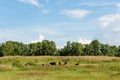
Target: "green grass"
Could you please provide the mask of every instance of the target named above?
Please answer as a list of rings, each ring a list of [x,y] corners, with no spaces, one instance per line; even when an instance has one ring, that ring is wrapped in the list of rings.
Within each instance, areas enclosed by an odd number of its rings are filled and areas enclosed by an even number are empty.
[[[83,56],[73,57],[69,56],[65,57],[46,56],[32,57],[22,57],[18,56],[14,57],[10,56],[11,57],[4,57],[0,58],[0,80],[120,80],[120,58],[111,57],[99,56]],[[55,66],[49,65],[50,62],[62,62],[62,65],[58,65],[58,64]],[[68,61],[68,64],[64,65],[63,66],[64,61]],[[74,65],[77,63],[79,63],[79,65]],[[44,64],[44,66],[41,65]]]

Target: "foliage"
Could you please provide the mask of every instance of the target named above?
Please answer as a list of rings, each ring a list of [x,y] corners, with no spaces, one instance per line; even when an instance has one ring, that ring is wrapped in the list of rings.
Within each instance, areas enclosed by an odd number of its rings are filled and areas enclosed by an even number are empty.
[[[117,52],[116,56],[119,56],[120,58],[120,45],[119,48]]]
[[[94,56],[100,55],[100,42],[98,40],[94,40],[90,43],[91,47],[92,51],[91,50],[91,55],[96,55]]]
[[[83,44],[76,42],[72,42],[68,41],[64,47],[65,48],[59,49],[58,50],[54,41],[44,40],[41,42],[27,44],[21,43],[23,42],[12,41],[8,41],[4,43],[0,44],[0,56],[40,56],[44,55],[55,56],[79,56],[90,55],[88,56],[92,55],[97,56],[101,55],[108,56],[120,56],[120,47],[118,47],[114,45],[111,46],[107,44],[103,44],[98,41],[99,40],[94,40],[89,44]]]

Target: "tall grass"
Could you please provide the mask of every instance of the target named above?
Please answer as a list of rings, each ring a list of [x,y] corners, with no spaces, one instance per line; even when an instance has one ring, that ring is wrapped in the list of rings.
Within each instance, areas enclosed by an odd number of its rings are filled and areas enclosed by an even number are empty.
[[[44,56],[32,57],[28,57],[14,56],[16,57],[11,56],[9,57],[4,57],[0,58],[0,80],[120,80],[120,58],[113,57],[99,56],[80,56],[76,57],[66,56],[68,57],[64,56],[60,57],[61,56]],[[69,62],[65,65],[61,64],[62,65],[53,65],[55,66],[48,64],[51,62],[57,62],[55,63],[61,62],[61,63],[65,61]],[[77,63],[79,63],[79,65],[74,65]],[[43,67],[42,64],[45,64]]]

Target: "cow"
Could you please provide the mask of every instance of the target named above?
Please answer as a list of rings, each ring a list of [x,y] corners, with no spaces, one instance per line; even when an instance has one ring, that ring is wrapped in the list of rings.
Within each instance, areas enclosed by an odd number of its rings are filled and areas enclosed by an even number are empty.
[[[48,64],[53,65],[57,65],[56,62],[51,62]]]

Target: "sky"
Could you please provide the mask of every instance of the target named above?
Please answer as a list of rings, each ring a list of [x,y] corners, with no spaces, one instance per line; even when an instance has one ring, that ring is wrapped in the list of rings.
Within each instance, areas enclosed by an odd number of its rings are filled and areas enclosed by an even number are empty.
[[[0,41],[1,43],[9,40],[22,42],[27,43],[36,42],[40,41],[40,42],[45,39],[55,41],[58,46],[63,46],[68,41],[74,41],[79,42],[84,44],[89,43],[92,41],[90,40],[98,39],[100,42],[105,43],[112,45],[120,45],[120,0],[0,0]]]

